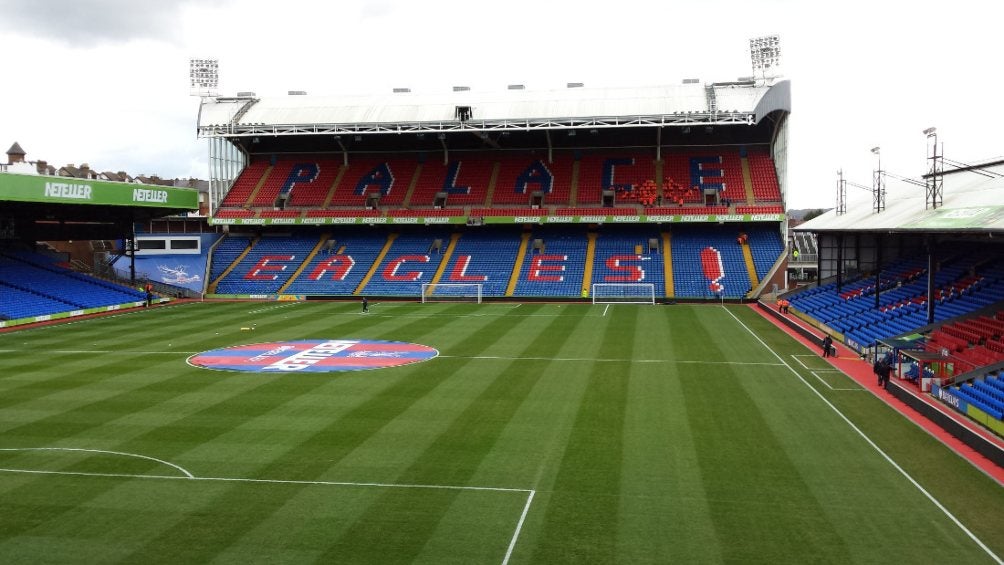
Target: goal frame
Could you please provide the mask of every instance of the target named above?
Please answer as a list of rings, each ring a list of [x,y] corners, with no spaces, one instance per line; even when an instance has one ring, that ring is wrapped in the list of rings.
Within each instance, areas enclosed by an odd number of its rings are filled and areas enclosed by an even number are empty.
[[[592,283],[590,291],[590,296],[594,305],[601,304],[655,304],[655,285],[652,283]],[[597,289],[611,289],[616,287],[627,290],[644,291],[644,292],[627,293],[616,295],[600,292]],[[597,295],[602,293],[602,297]]]
[[[481,304],[483,297],[483,284],[479,283],[421,283],[421,303],[436,302],[469,302]],[[472,289],[473,293],[457,294],[447,294],[436,296],[435,292],[437,288],[460,288],[462,287],[468,287]]]

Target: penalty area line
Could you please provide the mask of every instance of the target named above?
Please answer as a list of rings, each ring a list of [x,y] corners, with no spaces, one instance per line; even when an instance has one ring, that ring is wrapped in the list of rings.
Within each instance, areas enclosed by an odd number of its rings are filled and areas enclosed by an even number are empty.
[[[534,491],[530,489],[504,487],[393,483],[365,482],[262,479],[231,477],[204,477],[189,475],[182,476],[176,475],[156,475],[112,473],[61,471],[9,468],[0,468],[0,472],[32,474],[97,477],[174,480],[216,482],[232,482],[256,484],[265,484],[317,486],[367,487],[413,489],[450,490],[513,493],[529,493]],[[172,467],[180,468],[169,463]]]
[[[514,549],[528,513],[536,491],[531,489],[528,494],[527,499],[504,557],[502,561],[502,565],[507,565]]]
[[[257,484],[316,486],[367,487],[409,489],[451,490],[480,492],[525,493],[527,497],[503,558],[500,564],[508,565],[524,525],[536,491],[531,489],[500,487],[426,484],[406,484],[367,482],[321,481],[239,478],[228,477],[201,477],[193,476],[182,468],[172,464],[143,456],[138,457],[159,461],[183,471],[186,476],[168,475],[147,475],[116,473],[106,473],[0,468],[0,473],[15,473],[22,474],[109,478],[148,479],[217,482],[229,482]]]

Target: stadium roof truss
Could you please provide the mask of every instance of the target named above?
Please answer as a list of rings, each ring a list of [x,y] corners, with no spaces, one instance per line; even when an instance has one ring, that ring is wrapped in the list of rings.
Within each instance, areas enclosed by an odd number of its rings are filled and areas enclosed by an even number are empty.
[[[426,133],[530,131],[640,127],[743,125],[753,126],[773,110],[790,111],[790,86],[787,80],[770,85],[745,82],[679,85],[668,87],[589,89],[571,89],[566,92],[473,94],[468,92],[431,95],[396,94],[391,97],[375,96],[371,98],[303,96],[257,98],[252,96],[204,98],[200,107],[197,132],[201,138],[257,136],[340,135]],[[460,120],[457,116],[461,107],[467,108],[469,118]]]
[[[678,115],[597,117],[585,119],[563,118],[463,122],[452,121],[409,123],[307,124],[216,124],[199,127],[200,137],[233,137],[263,135],[374,134],[403,133],[435,133],[550,130],[587,129],[625,127],[652,127],[698,125],[753,125],[754,114],[746,112],[717,112],[713,113],[690,113]]]

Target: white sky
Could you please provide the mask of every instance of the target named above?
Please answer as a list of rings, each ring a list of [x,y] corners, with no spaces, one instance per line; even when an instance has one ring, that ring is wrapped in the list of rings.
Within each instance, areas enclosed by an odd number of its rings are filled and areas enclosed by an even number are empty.
[[[852,0],[826,3],[788,0],[620,0],[616,2],[520,0],[486,3],[473,0],[283,0],[34,0],[0,0],[0,52],[6,56],[0,98],[0,152],[19,141],[31,160],[43,159],[54,165],[89,163],[92,168],[166,177],[208,177],[206,144],[194,136],[199,99],[189,96],[188,58],[213,56],[220,60],[221,94],[249,90],[261,95],[284,95],[287,90],[304,90],[311,94],[384,93],[403,85],[418,91],[447,91],[456,84],[477,90],[504,89],[507,83],[526,83],[528,90],[561,87],[567,82],[584,82],[587,87],[674,84],[691,77],[710,83],[749,75],[748,38],[775,33],[780,34],[784,75],[792,81],[788,208],[833,207],[838,168],[853,182],[870,186],[875,160],[869,149],[882,146],[882,167],[901,176],[918,177],[927,170],[925,128],[936,125],[947,158],[970,163],[1004,155],[1001,139],[1004,121],[996,106],[1004,86],[1000,21],[1004,3],[977,0],[891,2]],[[851,199],[869,200],[867,192],[849,189]]]

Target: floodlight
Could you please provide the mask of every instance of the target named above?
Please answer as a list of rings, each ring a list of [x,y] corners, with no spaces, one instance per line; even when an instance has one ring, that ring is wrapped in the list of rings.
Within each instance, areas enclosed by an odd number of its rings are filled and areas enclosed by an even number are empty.
[[[878,146],[874,147],[870,150],[872,153],[877,155],[880,154],[880,148],[881,147]]]
[[[216,96],[219,81],[219,75],[218,60],[209,58],[190,58],[190,95],[197,96]]]
[[[780,62],[779,35],[772,35],[750,39],[750,53],[752,65],[754,71],[758,70],[765,71],[767,68],[779,66]]]
[[[936,127],[931,127],[924,129],[922,133],[925,135],[930,136],[936,132]]]

